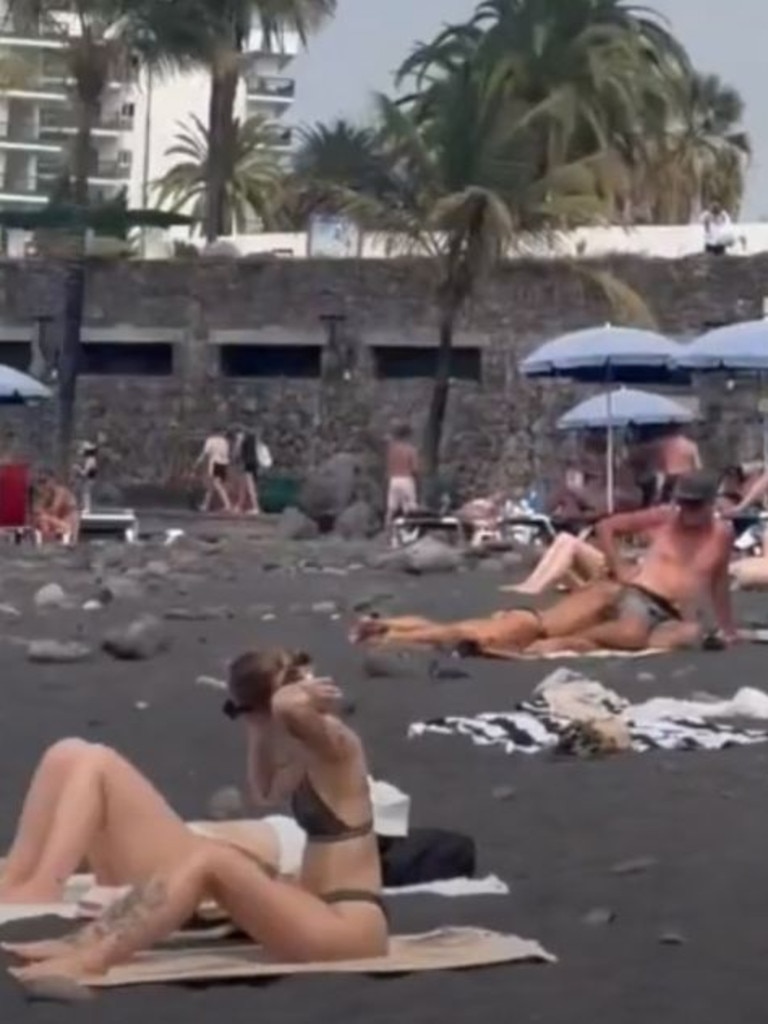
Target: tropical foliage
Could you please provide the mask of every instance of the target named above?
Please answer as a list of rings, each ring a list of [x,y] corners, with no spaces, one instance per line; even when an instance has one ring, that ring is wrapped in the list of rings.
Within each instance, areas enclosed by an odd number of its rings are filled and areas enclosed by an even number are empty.
[[[452,338],[467,305],[492,266],[512,244],[522,247],[573,226],[600,223],[631,223],[649,217],[687,221],[716,196],[737,204],[742,195],[748,143],[740,127],[741,109],[734,94],[716,81],[696,74],[685,52],[659,16],[619,0],[485,0],[467,24],[448,27],[432,42],[417,46],[399,70],[400,98],[378,97],[372,125],[359,128],[345,123],[316,127],[304,135],[289,187],[293,214],[321,207],[352,215],[367,229],[385,231],[403,248],[433,256],[440,354],[423,448],[428,472],[435,471],[449,389]],[[612,302],[614,320],[648,320],[648,311],[630,289],[614,278],[574,262],[574,272],[588,274]]]
[[[252,117],[243,122],[235,119],[227,141],[233,150],[225,155],[229,171],[224,182],[224,204],[221,212],[224,234],[243,233],[256,224],[256,231],[271,219],[281,193],[281,167],[275,152],[275,131],[263,117]],[[155,186],[157,204],[172,211],[187,213],[198,223],[205,219],[207,189],[212,151],[210,129],[194,115],[187,125],[181,125],[174,144],[167,152],[168,158],[180,158]]]

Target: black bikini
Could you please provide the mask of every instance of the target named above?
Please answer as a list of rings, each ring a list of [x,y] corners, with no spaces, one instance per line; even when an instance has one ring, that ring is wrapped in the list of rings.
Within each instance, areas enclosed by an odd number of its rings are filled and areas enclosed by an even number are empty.
[[[359,826],[349,826],[338,818],[317,793],[308,777],[304,777],[294,792],[291,801],[293,814],[297,823],[306,833],[308,842],[323,844],[336,843],[373,834],[374,824],[372,819]],[[366,890],[335,890],[320,896],[325,903],[332,904],[347,902],[362,902],[374,905],[386,916],[386,909],[380,895]]]

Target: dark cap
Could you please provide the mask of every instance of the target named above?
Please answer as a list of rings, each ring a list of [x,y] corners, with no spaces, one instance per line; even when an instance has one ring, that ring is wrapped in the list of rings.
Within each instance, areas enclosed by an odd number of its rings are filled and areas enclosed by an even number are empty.
[[[719,483],[716,477],[705,471],[695,471],[681,476],[678,480],[674,493],[675,500],[682,503],[709,504],[714,503],[717,496]]]

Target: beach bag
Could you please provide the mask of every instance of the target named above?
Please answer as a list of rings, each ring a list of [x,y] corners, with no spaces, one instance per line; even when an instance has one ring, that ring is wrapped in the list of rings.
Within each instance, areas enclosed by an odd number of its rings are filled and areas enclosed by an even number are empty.
[[[263,441],[259,440],[256,444],[256,457],[259,468],[266,470],[272,468],[274,461],[270,449]]]
[[[395,837],[377,836],[384,887],[399,888],[462,877],[469,878],[474,877],[476,868],[476,852],[474,840],[460,833],[437,829],[414,828],[407,836]]]

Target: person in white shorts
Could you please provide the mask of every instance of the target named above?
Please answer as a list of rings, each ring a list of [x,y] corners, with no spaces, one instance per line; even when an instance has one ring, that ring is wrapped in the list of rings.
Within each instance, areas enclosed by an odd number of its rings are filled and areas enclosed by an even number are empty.
[[[419,469],[419,461],[417,449],[413,443],[411,427],[406,424],[400,424],[394,429],[387,451],[387,472],[388,482],[387,505],[387,526],[398,515],[412,511],[418,506],[417,476]]]

